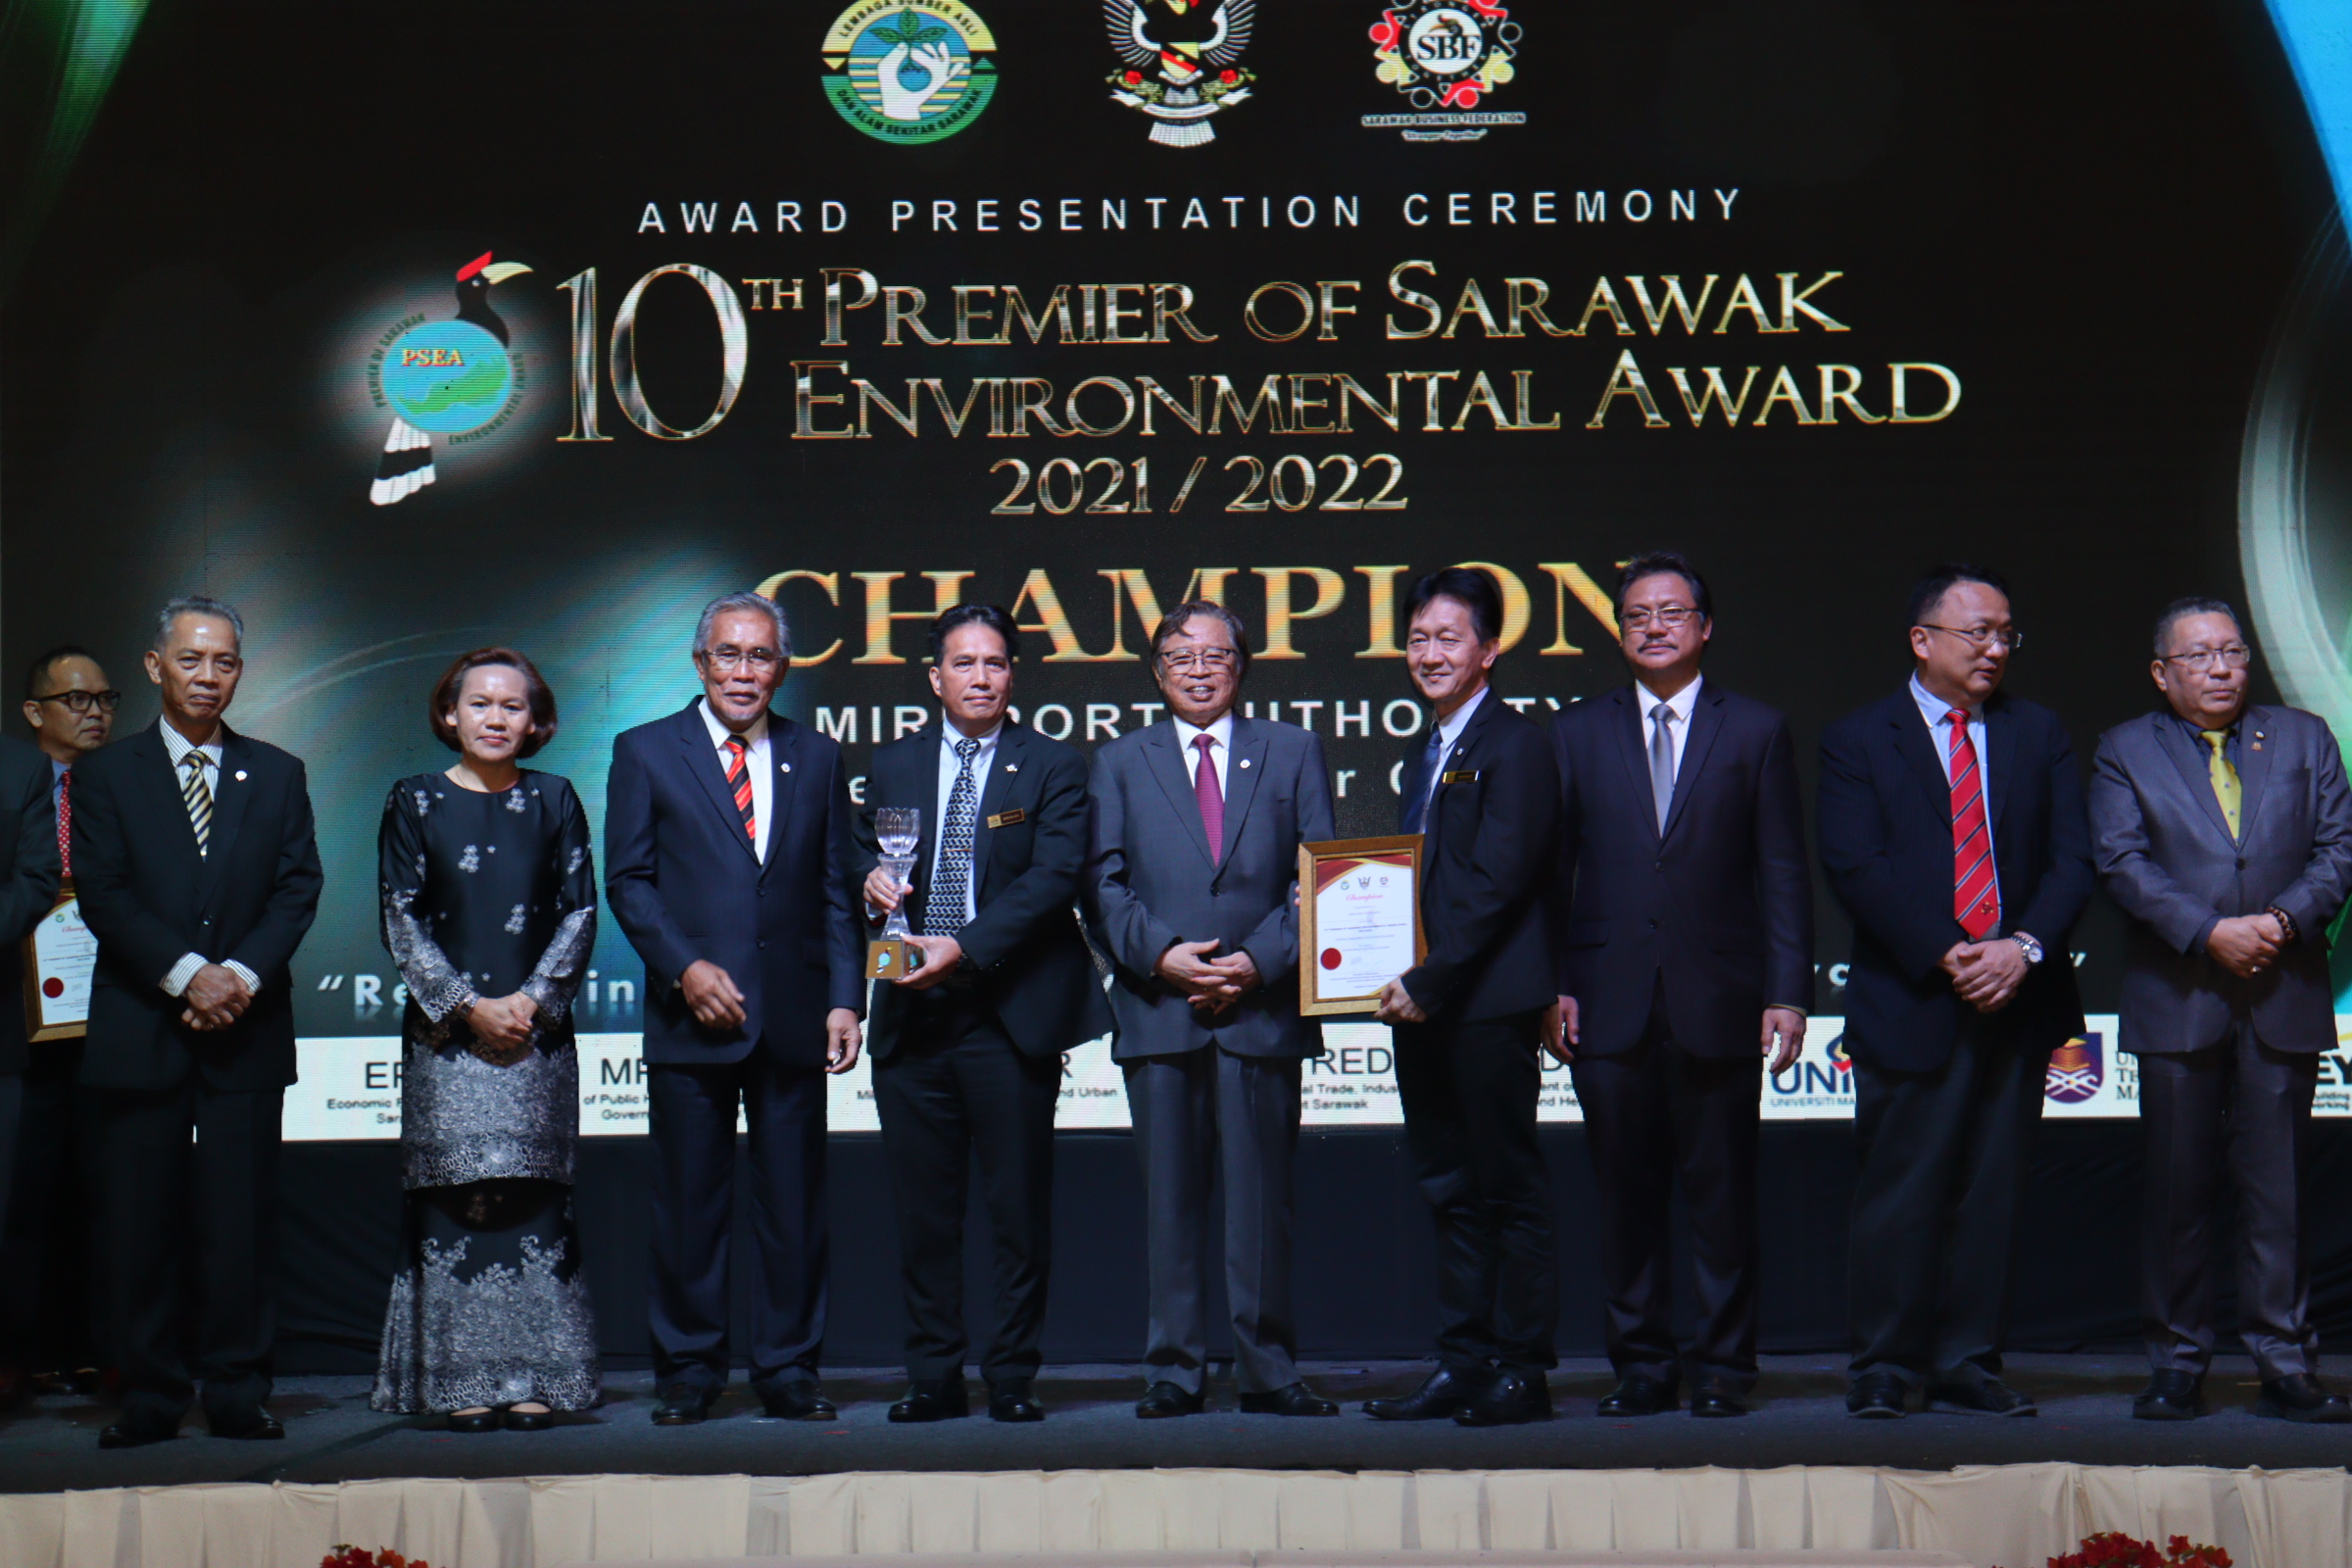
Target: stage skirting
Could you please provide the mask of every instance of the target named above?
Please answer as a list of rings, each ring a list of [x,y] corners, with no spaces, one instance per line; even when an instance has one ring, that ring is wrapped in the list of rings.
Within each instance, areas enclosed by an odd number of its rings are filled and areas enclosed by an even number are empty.
[[[2220,1544],[2250,1568],[2346,1568],[2352,1485],[2343,1469],[2283,1471],[2106,1467],[2052,1463],[1922,1472],[1858,1468],[1360,1473],[1214,1470],[839,1474],[806,1477],[600,1475],[479,1481],[381,1480],[325,1485],[217,1485],[0,1496],[0,1562],[11,1568],[313,1568],[334,1544],[392,1548],[440,1568],[553,1568],[556,1564],[733,1557],[1136,1551],[1224,1554],[1238,1568],[1261,1552],[1902,1550],[1949,1552],[1982,1568],[2036,1568],[2092,1531],[2119,1530],[2160,1543],[2172,1534]]]

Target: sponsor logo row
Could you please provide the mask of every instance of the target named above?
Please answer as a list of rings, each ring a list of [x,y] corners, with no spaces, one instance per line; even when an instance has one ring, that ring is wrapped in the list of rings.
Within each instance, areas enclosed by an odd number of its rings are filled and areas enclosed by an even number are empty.
[[[998,91],[997,40],[984,19],[964,0],[858,0],[837,16],[822,38],[823,85],[828,101],[849,124],[881,141],[907,144],[934,142],[955,135],[978,120]],[[1525,113],[1488,108],[1486,100],[1515,79],[1522,28],[1504,5],[1484,0],[1398,0],[1368,25],[1372,74],[1400,96],[1396,111],[1362,117],[1366,127],[1397,130],[1407,141],[1475,141],[1494,127],[1525,123]],[[1108,45],[1120,66],[1105,78],[1111,100],[1149,121],[1150,142],[1189,148],[1215,140],[1217,118],[1253,97],[1258,75],[1246,64],[1255,21],[1255,0],[1102,0]]]

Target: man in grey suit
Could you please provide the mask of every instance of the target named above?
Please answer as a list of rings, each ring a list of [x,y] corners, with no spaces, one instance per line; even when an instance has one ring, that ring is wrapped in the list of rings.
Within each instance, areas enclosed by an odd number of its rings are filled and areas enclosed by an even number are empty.
[[[2327,932],[2352,891],[2352,804],[2337,744],[2325,722],[2307,711],[2247,704],[2250,655],[2233,609],[2221,599],[2179,600],[2158,620],[2151,672],[2169,710],[2121,724],[2101,738],[2089,799],[2098,870],[2108,893],[2133,921],[2121,1004],[2121,1048],[2137,1055],[2148,1162],[2143,1236],[2143,1304],[2152,1380],[2132,1405],[2135,1417],[2192,1419],[2215,1340],[2211,1296],[2212,1208],[2221,1171],[2227,1165],[2239,1193],[2239,1331],[2262,1378],[2256,1414],[2306,1422],[2345,1422],[2352,1409],[2316,1378],[2318,1343],[2300,1236],[2301,1168],[2321,1054],[2336,1041]]]
[[[1098,942],[1113,960],[1114,1056],[1123,1066],[1145,1183],[1151,1313],[1139,1418],[1183,1416],[1203,1410],[1208,1343],[1204,1222],[1213,1173],[1223,1177],[1224,1267],[1243,1412],[1321,1416],[1338,1410],[1298,1378],[1290,1278],[1293,1168],[1299,1117],[1301,1058],[1322,1054],[1319,1025],[1298,1011],[1297,847],[1334,836],[1324,754],[1311,732],[1232,711],[1249,662],[1244,625],[1220,605],[1190,601],[1171,611],[1152,634],[1152,665],[1172,716],[1107,743],[1093,756],[1088,867],[1080,887]]]

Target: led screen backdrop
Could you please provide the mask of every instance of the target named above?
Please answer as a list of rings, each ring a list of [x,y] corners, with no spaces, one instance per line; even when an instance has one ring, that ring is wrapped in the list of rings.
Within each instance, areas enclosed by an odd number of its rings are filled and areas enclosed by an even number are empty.
[[[2062,709],[2080,745],[2147,706],[2147,624],[2179,593],[2254,594],[2264,687],[2349,725],[2351,295],[2324,160],[2272,18],[2254,3],[2172,8],[1329,0],[1041,4],[1041,0],[318,6],[162,0],[113,38],[60,30],[114,76],[81,75],[23,144],[0,335],[0,502],[8,660],[68,640],[97,649],[140,724],[156,711],[136,663],[155,603],[199,588],[243,607],[252,667],[231,721],[309,760],[329,884],[298,967],[311,1136],[367,1136],[398,996],[375,927],[374,830],[391,780],[441,761],[420,710],[451,655],[495,640],[531,652],[563,700],[563,736],[544,756],[600,817],[611,736],[688,701],[692,615],[716,591],[761,585],[788,609],[800,657],[782,707],[865,755],[926,721],[921,624],[959,598],[1004,603],[1024,626],[1015,700],[1026,721],[1085,746],[1156,717],[1141,654],[1156,612],[1191,593],[1223,599],[1256,629],[1249,704],[1322,736],[1346,834],[1390,830],[1398,759],[1428,719],[1403,673],[1396,601],[1414,572],[1468,562],[1494,573],[1510,609],[1500,693],[1538,715],[1618,682],[1607,585],[1632,551],[1683,547],[1710,573],[1719,613],[1708,676],[1784,707],[1807,755],[1822,723],[1903,679],[1901,595],[1927,563],[1966,555],[2009,572],[2027,638],[2012,687]],[[643,968],[608,921],[582,1015],[600,1044],[583,1093],[626,1095]],[[1824,894],[1818,1035],[1787,1113],[1837,1114],[1843,923]],[[1350,1029],[1322,1120],[1388,1119],[1380,1031]],[[2121,931],[2102,906],[2073,942],[2093,1012],[2112,1008]],[[1065,1124],[1102,1125],[1124,1112],[1105,1064],[1074,1061]],[[2102,1017],[2070,1083],[2112,1109],[2123,1078]]]

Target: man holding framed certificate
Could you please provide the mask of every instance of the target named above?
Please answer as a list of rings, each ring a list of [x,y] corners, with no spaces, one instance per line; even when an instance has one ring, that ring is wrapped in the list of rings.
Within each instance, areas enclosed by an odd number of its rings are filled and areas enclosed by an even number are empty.
[[[1378,1016],[1395,1027],[1396,1076],[1409,1149],[1435,1211],[1441,1256],[1439,1368],[1414,1395],[1364,1405],[1380,1420],[1453,1418],[1468,1426],[1548,1420],[1558,1300],[1556,1242],[1537,1124],[1541,1044],[1554,1001],[1544,889],[1552,866],[1559,808],[1557,769],[1543,730],[1490,691],[1489,674],[1500,652],[1501,598],[1486,573],[1456,566],[1423,576],[1406,596],[1408,667],[1416,688],[1434,709],[1430,736],[1404,760],[1399,825],[1423,840],[1420,902],[1427,954],[1381,988]]]

